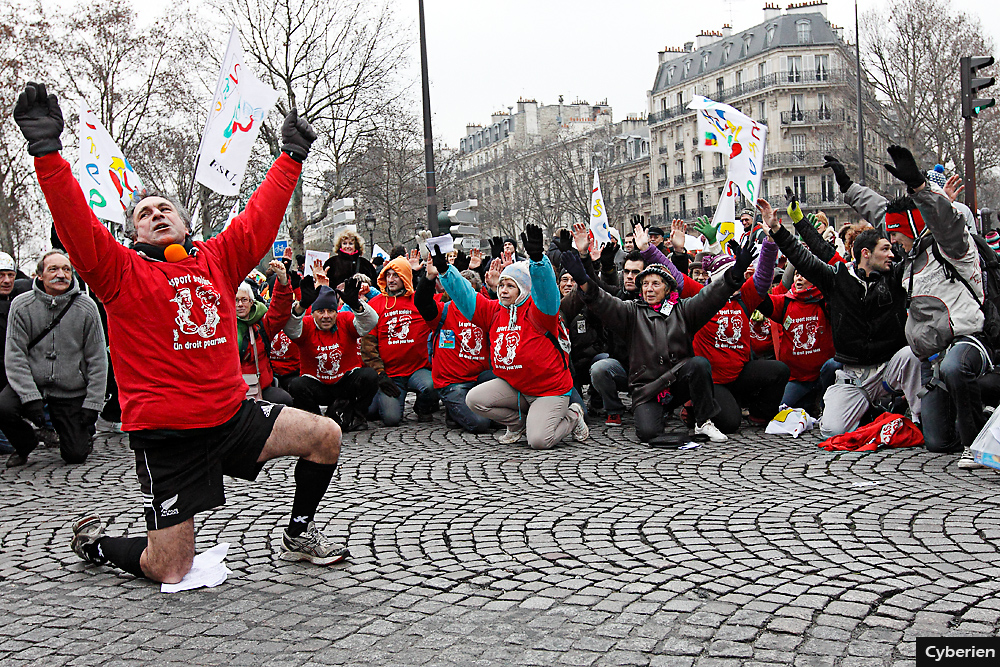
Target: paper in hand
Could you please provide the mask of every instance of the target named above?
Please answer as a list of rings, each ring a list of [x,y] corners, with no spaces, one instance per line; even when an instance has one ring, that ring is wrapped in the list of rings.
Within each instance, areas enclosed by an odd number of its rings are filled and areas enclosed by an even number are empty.
[[[450,234],[446,234],[446,235],[428,238],[424,242],[425,246],[430,253],[434,253],[434,247],[436,244],[439,248],[441,253],[446,254],[455,249],[455,242],[453,238]]]

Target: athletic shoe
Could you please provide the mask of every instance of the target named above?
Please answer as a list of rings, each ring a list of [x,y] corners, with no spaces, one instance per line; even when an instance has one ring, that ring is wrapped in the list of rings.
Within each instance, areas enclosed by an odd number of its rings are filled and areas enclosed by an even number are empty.
[[[990,467],[977,462],[974,458],[970,448],[964,448],[963,453],[958,463],[958,468],[965,470],[984,469]]]
[[[608,413],[605,423],[606,425],[621,426],[622,424],[622,418],[620,414]]]
[[[105,535],[103,522],[97,514],[89,514],[78,519],[72,524],[73,537],[71,541],[71,548],[82,560],[92,563],[101,564],[107,560],[89,556],[84,548],[92,545]]]
[[[6,462],[6,467],[9,468],[18,467],[24,465],[27,461],[27,457],[20,454],[15,451],[8,458]]]
[[[581,442],[585,441],[589,436],[589,428],[586,422],[583,408],[578,403],[571,403],[569,407],[569,412],[575,413],[577,422],[573,429],[572,434],[574,440]]]
[[[418,413],[417,418],[418,423],[429,423],[434,421],[433,414],[429,413],[424,414]]]
[[[497,440],[502,444],[513,444],[519,441],[525,432],[524,428],[512,430],[509,426],[504,433],[497,436]]]
[[[719,443],[728,441],[728,437],[717,428],[711,420],[708,420],[701,425],[696,425],[694,429],[695,436],[705,436],[713,442]]]
[[[346,546],[334,543],[320,531],[316,527],[314,522],[310,521],[305,531],[297,537],[288,536],[287,529],[283,534],[280,558],[287,561],[299,561],[306,560],[318,565],[327,565],[339,562],[349,557],[350,553]]]

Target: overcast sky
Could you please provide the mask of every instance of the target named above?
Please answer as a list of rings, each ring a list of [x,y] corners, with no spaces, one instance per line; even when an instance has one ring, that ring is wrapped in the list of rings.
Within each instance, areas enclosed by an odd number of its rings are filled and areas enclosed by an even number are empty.
[[[718,30],[728,22],[738,31],[763,21],[763,0],[719,0],[707,3],[678,0],[507,0],[498,3],[479,0],[425,0],[432,101],[435,137],[456,148],[467,123],[487,124],[491,113],[515,105],[519,97],[533,98],[544,104],[556,103],[560,93],[568,103],[580,98],[592,103],[607,98],[616,120],[646,110],[646,93],[656,73],[657,52],[667,46],[681,46],[702,30]],[[995,38],[1000,24],[1000,3],[987,0],[950,0],[953,9],[978,15],[987,31]],[[854,35],[854,3],[841,0],[831,0],[827,11],[830,19]],[[396,6],[400,23],[411,26],[416,41],[418,0],[388,0]],[[413,97],[419,110],[419,50],[414,46],[406,79],[414,82]],[[145,0],[138,4],[143,18],[152,18],[174,3],[168,0]],[[885,5],[883,0],[859,0],[860,12]],[[67,6],[73,0],[45,0]],[[777,3],[784,8],[789,0]]]

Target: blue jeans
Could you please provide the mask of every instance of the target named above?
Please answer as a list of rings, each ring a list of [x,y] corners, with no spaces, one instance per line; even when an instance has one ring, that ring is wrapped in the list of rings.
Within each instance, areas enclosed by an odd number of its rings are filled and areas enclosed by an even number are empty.
[[[831,358],[824,363],[820,370],[818,379],[813,381],[789,381],[786,386],[780,402],[788,407],[795,408],[811,409],[817,401],[821,410],[823,406],[822,397],[828,387],[836,381],[836,371],[843,365]]]
[[[387,396],[380,390],[376,395],[369,413],[376,412],[386,426],[397,426],[402,420],[403,412],[408,391],[412,391],[417,395],[414,409],[417,415],[430,414],[438,404],[438,394],[434,388],[430,369],[425,368],[417,371],[411,375],[391,378],[400,390],[400,395],[395,398]]]
[[[978,378],[990,370],[978,348],[970,344],[959,344],[950,349],[940,365],[940,380],[943,385],[934,385],[924,396],[921,402],[921,421],[927,450],[933,452],[946,452],[958,450],[960,446],[969,447],[986,423]],[[933,377],[933,364],[925,360],[921,365],[921,382],[926,386]]]
[[[481,373],[475,382],[453,383],[437,390],[448,414],[457,423],[466,431],[478,434],[486,433],[489,429],[491,420],[472,411],[466,403],[466,396],[473,387],[496,377],[490,369]]]
[[[611,358],[605,358],[594,362],[590,370],[591,385],[602,398],[604,406],[608,414],[621,414],[625,412],[625,407],[618,394],[621,391],[628,391],[628,376],[623,366],[618,360]]]

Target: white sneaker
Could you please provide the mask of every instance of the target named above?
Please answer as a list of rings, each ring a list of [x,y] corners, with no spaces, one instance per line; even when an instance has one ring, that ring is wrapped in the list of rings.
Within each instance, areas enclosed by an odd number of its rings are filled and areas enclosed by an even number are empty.
[[[497,440],[502,444],[513,444],[517,442],[521,439],[525,432],[525,428],[517,429],[512,429],[507,426],[506,432],[497,436]]]
[[[984,469],[989,467],[977,462],[973,456],[970,448],[966,447],[958,463],[958,468],[965,470]]]
[[[589,428],[585,420],[584,412],[580,405],[576,403],[571,403],[568,410],[576,415],[577,422],[573,429],[572,434],[574,440],[581,442],[585,441],[589,436]]]
[[[728,437],[717,428],[711,420],[708,420],[701,425],[696,425],[694,429],[694,434],[697,436],[705,436],[713,442],[719,443],[728,441]]]

